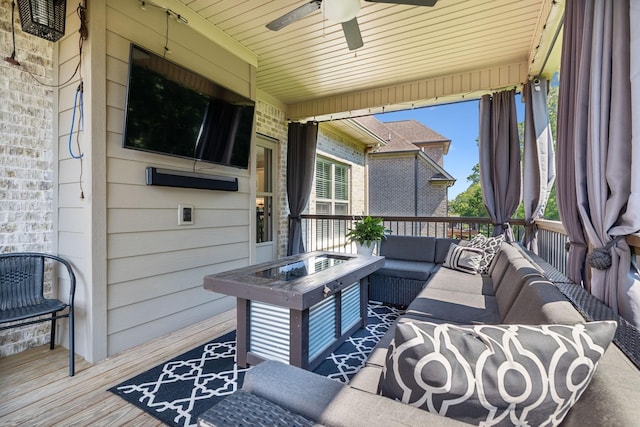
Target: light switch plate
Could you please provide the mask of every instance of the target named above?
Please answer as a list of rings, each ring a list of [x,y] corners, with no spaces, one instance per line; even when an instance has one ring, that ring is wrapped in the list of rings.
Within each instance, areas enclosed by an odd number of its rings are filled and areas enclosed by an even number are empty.
[[[178,225],[190,225],[194,224],[194,205],[178,204]]]

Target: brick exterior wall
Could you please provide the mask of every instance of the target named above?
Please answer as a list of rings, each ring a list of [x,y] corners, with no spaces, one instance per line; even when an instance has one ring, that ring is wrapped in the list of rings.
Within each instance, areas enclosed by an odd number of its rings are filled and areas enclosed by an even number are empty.
[[[369,162],[370,187],[369,191],[371,215],[388,216],[447,216],[447,187],[443,185],[434,185],[428,181],[437,171],[434,167],[425,161],[419,159],[418,166],[417,193],[416,195],[415,156],[408,155],[400,157],[383,157],[371,156]]]
[[[430,216],[443,217],[447,216],[447,198],[448,193],[446,185],[438,184],[434,184],[429,181],[432,176],[438,172],[429,164],[421,161],[419,164],[418,175],[418,216]]]
[[[415,157],[411,156],[388,158],[382,158],[370,156],[369,161],[369,206],[370,214],[374,216],[415,216],[415,207],[414,203],[415,187],[414,171],[415,165]]]
[[[288,131],[287,122],[285,116],[285,112],[274,106],[260,100],[256,101],[256,132],[277,140],[279,149],[277,154],[278,158],[277,165],[277,170],[274,175],[275,180],[274,185],[278,192],[278,204],[279,208],[274,226],[274,236],[277,246],[277,256],[281,257],[286,255],[288,234],[288,204],[286,190],[286,166]]]
[[[443,149],[442,145],[437,147],[425,147],[422,151],[440,166],[443,167],[444,165],[444,158]]]
[[[53,235],[53,177],[54,173],[53,110],[53,89],[40,85],[24,69],[46,84],[52,84],[53,68],[53,44],[42,39],[22,33],[17,11],[15,20],[16,38],[16,58],[22,65],[23,69],[0,60],[0,100],[0,133],[2,137],[0,144],[0,253],[24,251],[54,252]],[[0,331],[0,357],[10,355],[48,342],[49,323],[43,323],[35,325]],[[11,21],[11,0],[0,0],[0,44],[3,48],[2,57],[9,56],[12,50]],[[52,287],[50,282],[47,286],[47,294],[51,295]]]
[[[350,170],[349,179],[350,188],[349,201],[350,214],[355,215],[361,215],[367,213],[366,198],[366,166],[365,146],[361,144],[344,137],[338,133],[331,130],[328,126],[321,124],[319,129],[317,145],[317,155],[325,157],[334,161],[348,165]],[[315,204],[316,200],[315,189],[315,179],[310,196],[309,209],[309,213],[315,213]]]

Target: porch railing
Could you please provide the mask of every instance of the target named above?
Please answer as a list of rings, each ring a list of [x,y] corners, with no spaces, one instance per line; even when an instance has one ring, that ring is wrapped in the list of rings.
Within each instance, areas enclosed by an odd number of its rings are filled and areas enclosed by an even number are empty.
[[[557,221],[541,220],[537,220],[536,224],[538,228],[538,255],[550,264],[564,275],[567,273],[567,252],[565,247],[568,237],[566,232],[561,222]]]
[[[452,217],[382,217],[384,225],[392,235],[450,237],[461,239],[470,239],[479,233],[491,235],[493,231],[493,225],[490,219],[486,218]],[[328,250],[346,253],[355,253],[355,246],[347,243],[346,238],[346,233],[360,217],[356,216],[332,215],[302,215],[303,240],[305,247],[308,251],[319,250]],[[524,220],[512,220],[511,224],[515,240],[521,240],[524,233]]]
[[[455,217],[383,217],[384,226],[394,235],[445,237],[450,237],[462,239],[470,239],[478,233],[489,235],[493,233],[493,225],[489,218]],[[360,217],[356,216],[330,215],[302,215],[303,236],[305,248],[310,251],[315,250],[329,250],[346,253],[352,253],[356,251],[354,245],[346,244],[346,233]],[[537,220],[538,232],[538,255],[566,276],[567,254],[565,247],[568,238],[561,221]],[[524,220],[514,219],[510,221],[516,241],[521,241],[524,234]],[[640,259],[640,235],[628,236],[627,241],[632,248],[636,257]]]

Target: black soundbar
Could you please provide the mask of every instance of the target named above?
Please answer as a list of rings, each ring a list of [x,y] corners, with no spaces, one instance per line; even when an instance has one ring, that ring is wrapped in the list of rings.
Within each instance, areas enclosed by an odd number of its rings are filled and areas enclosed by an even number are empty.
[[[238,179],[235,177],[230,177],[216,176],[191,172],[175,171],[164,169],[160,169],[153,167],[146,167],[146,184],[150,185],[174,187],[229,191],[238,191]]]

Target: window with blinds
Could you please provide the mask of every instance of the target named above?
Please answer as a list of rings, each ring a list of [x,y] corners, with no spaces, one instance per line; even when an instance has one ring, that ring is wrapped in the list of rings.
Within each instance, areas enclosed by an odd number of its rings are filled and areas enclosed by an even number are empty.
[[[316,214],[321,215],[349,215],[349,166],[324,158],[319,157],[316,161]],[[346,223],[326,220],[319,220],[317,223],[316,236],[317,242],[322,242],[323,249],[328,249],[343,241],[346,230]]]

